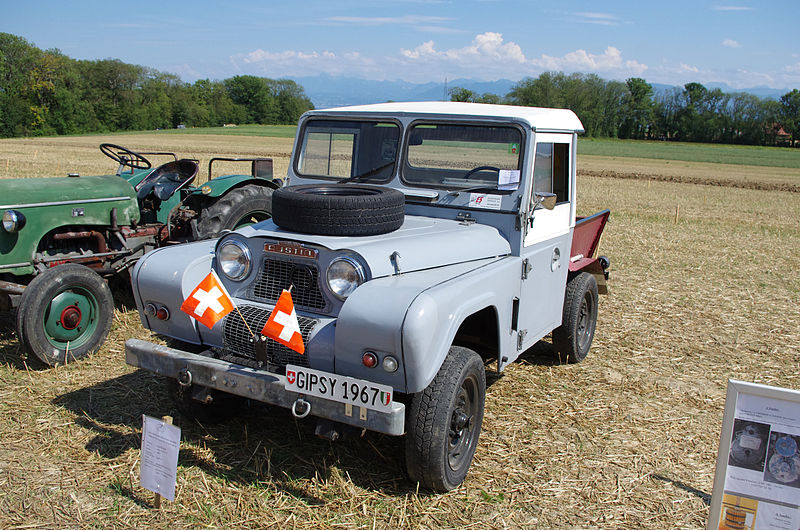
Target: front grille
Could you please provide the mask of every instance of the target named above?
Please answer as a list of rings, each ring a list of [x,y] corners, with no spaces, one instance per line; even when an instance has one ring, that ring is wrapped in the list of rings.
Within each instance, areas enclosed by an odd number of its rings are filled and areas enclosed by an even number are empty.
[[[249,330],[242,320],[242,316],[253,333],[260,338],[260,333],[269,318],[270,311],[252,306],[238,306],[239,312],[235,311],[228,314],[223,327],[223,349],[221,353],[222,358],[248,366],[258,368],[264,367],[264,362],[257,358],[254,342]],[[281,344],[271,339],[266,340],[266,362],[267,368],[282,371],[287,364],[309,367],[308,354],[300,354]],[[299,325],[303,340],[307,344],[309,334],[318,320],[297,315]]]
[[[288,260],[265,259],[259,276],[254,285],[252,295],[254,299],[268,303],[276,303],[284,288],[288,290],[293,285],[292,298],[295,306],[313,310],[322,310],[326,308],[327,302],[319,286],[319,272],[316,265],[296,262]]]

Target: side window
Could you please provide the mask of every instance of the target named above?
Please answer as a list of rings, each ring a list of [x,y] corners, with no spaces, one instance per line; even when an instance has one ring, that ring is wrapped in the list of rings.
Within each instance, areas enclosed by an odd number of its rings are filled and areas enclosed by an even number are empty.
[[[569,144],[563,143],[539,142],[536,146],[534,165],[534,192],[547,192],[556,194],[558,203],[569,201],[569,192],[568,188],[569,178]]]

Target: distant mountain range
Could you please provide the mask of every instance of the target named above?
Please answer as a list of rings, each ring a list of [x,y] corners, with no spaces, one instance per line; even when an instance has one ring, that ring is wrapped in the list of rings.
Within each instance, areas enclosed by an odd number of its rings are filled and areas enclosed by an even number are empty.
[[[446,92],[454,87],[466,88],[479,94],[490,93],[504,97],[518,82],[505,79],[487,82],[470,79],[457,79],[419,84],[402,81],[379,81],[324,75],[318,76],[293,78],[297,83],[304,87],[306,95],[311,99],[316,108],[324,108],[340,106],[378,103],[390,101],[433,101],[450,99]],[[756,87],[744,89],[736,89],[722,83],[709,83],[703,85],[710,89],[718,88],[727,93],[746,92],[760,97],[778,99],[790,89],[774,89],[767,87]],[[651,83],[656,93],[666,92],[674,87],[671,85]]]
[[[378,81],[321,75],[321,76],[292,78],[299,84],[304,87],[306,95],[311,99],[316,108],[323,108],[340,106],[379,103],[390,101],[432,101],[450,99],[446,92],[453,87],[467,88],[479,94],[490,93],[505,96],[517,82],[505,79],[487,82],[465,79],[457,79],[439,82],[419,84],[401,81]]]

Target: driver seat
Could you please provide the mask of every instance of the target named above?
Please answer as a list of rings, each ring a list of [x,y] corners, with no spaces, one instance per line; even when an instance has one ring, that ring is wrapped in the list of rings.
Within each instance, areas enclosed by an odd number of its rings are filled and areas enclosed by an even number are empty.
[[[152,193],[158,199],[162,201],[169,199],[174,193],[190,184],[194,179],[200,167],[196,161],[188,159],[182,159],[168,162],[156,168],[148,175],[135,187],[138,199],[143,199]]]

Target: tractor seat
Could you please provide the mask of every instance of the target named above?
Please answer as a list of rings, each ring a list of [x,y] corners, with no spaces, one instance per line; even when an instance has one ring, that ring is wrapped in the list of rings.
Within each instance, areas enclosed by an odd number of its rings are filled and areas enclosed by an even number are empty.
[[[135,187],[138,199],[143,199],[151,193],[161,201],[165,201],[177,191],[188,185],[192,182],[198,171],[199,167],[197,161],[186,159],[179,159],[181,160],[171,161],[156,168]]]

